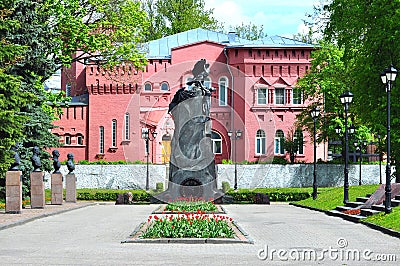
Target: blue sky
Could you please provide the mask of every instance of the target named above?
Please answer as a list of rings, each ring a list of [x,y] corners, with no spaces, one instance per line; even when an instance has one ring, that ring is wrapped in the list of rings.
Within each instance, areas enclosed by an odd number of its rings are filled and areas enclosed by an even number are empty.
[[[207,9],[214,8],[214,15],[217,20],[224,22],[225,27],[232,25],[239,25],[243,22],[246,24],[250,23],[264,26],[264,30],[269,36],[274,35],[278,35],[288,37],[292,37],[294,34],[305,31],[305,27],[303,21],[306,17],[306,13],[311,14],[313,13],[313,5],[317,4],[318,0],[205,0],[206,7]]]

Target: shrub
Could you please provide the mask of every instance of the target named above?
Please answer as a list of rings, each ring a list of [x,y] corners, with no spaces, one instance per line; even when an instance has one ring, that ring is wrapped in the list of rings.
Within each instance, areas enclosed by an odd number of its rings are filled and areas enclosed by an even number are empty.
[[[157,192],[161,192],[164,191],[164,184],[162,182],[158,182],[157,184],[156,182],[156,190]]]
[[[280,164],[285,165],[289,163],[284,157],[280,157],[276,156],[273,159],[272,164]]]
[[[224,159],[222,160],[222,164],[232,164],[233,163],[232,160],[228,159],[230,160]]]
[[[255,197],[256,193],[268,194],[270,201],[278,202],[299,201],[311,197],[310,192],[304,191],[295,191],[297,190],[289,191],[291,190],[285,191],[280,191],[278,188],[274,191],[270,189],[259,189],[251,190],[245,189],[241,189],[237,191],[228,191],[226,195],[232,196],[235,202],[250,202],[255,203]]]
[[[222,191],[225,193],[229,191],[230,187],[230,186],[229,182],[225,181],[223,181],[222,184]]]
[[[115,201],[117,197],[118,194],[122,194],[126,192],[131,192],[133,197],[132,200],[135,202],[149,202],[150,198],[150,194],[143,190],[118,190],[98,189],[77,189],[77,199],[79,200],[102,201]]]

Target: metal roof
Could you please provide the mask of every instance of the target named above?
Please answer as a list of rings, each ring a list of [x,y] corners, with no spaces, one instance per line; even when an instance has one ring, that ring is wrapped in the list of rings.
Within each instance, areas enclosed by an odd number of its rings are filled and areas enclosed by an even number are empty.
[[[201,28],[197,28],[151,41],[144,44],[142,46],[143,51],[145,52],[148,59],[166,59],[171,58],[171,49],[182,46],[204,41],[210,41],[224,45],[228,48],[241,47],[252,47],[256,48],[267,47],[307,47],[312,48],[314,45],[279,36],[274,36],[266,37],[260,40],[252,41],[238,37],[235,33],[231,32],[227,34],[203,29]]]

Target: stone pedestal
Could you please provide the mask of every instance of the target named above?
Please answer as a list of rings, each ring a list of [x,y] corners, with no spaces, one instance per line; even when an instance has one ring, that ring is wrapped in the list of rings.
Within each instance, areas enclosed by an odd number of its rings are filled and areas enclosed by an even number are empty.
[[[63,201],[63,177],[61,173],[53,173],[51,176],[51,204],[56,205],[62,205]]]
[[[22,209],[22,185],[21,178],[22,172],[20,171],[7,171],[6,176],[6,204],[5,209],[6,213],[18,214],[21,213]]]
[[[76,202],[77,195],[76,194],[76,179],[75,174],[67,174],[66,177],[66,197],[65,201],[68,202]]]
[[[30,177],[31,199],[31,208],[33,209],[44,208],[45,204],[45,194],[43,178],[44,177],[44,173],[40,171],[41,172],[31,172]]]

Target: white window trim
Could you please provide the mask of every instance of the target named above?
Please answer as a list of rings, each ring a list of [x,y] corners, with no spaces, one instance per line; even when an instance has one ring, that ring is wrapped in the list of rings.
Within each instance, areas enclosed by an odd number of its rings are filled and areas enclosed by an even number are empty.
[[[260,105],[264,105],[268,104],[268,88],[266,87],[258,87],[257,90],[257,104]],[[259,92],[259,90],[265,90],[265,103],[260,103]]]
[[[294,91],[300,89],[298,88],[292,88],[292,94],[291,96],[292,100],[292,104],[296,105],[300,105],[303,104],[303,92],[301,92],[300,97],[300,103],[294,103],[294,99],[295,99],[294,95]]]
[[[204,80],[204,87],[206,87],[210,89],[212,86],[212,81],[210,77],[206,77]],[[207,86],[207,82],[209,85],[210,86]]]
[[[223,76],[219,78],[218,83],[218,98],[219,106],[227,106],[228,104],[228,93],[229,81],[227,77],[225,76]],[[225,79],[225,89],[224,94],[225,102],[222,102],[221,99],[221,80],[224,79]]]
[[[212,131],[212,133],[214,133],[218,135],[219,137],[219,139],[215,139],[211,138],[212,142],[212,148],[213,154],[222,154],[223,152],[222,139],[221,135],[217,132],[216,131]],[[218,142],[220,143],[220,152],[218,153],[215,152],[216,148],[215,149],[216,145],[215,143]]]
[[[264,133],[264,137],[258,137],[257,135],[258,129],[256,133],[255,144],[255,154],[258,155],[265,155],[267,153],[266,146],[266,135],[264,130],[261,131]],[[263,144],[265,145],[261,146],[260,145],[261,151],[264,150],[264,153],[260,152],[258,152],[257,147],[257,143],[259,139],[262,145]],[[263,141],[264,139],[264,143],[262,143]]]
[[[286,87],[275,87],[274,90],[274,104],[277,105],[284,105],[286,102]],[[283,103],[277,103],[277,89],[283,89]]]
[[[66,135],[65,138],[65,145],[71,145],[71,136],[70,135]],[[68,138],[69,141],[67,141]],[[67,143],[68,142],[70,143]]]

